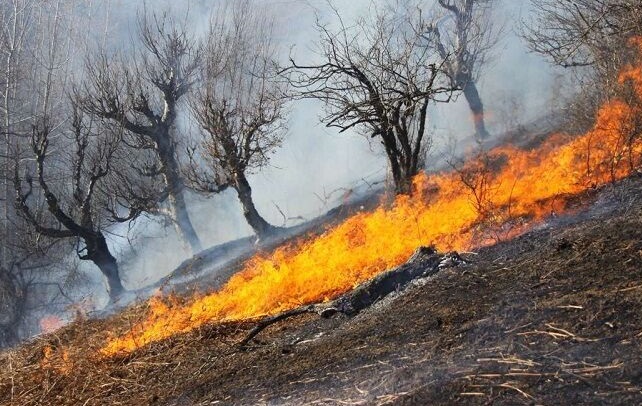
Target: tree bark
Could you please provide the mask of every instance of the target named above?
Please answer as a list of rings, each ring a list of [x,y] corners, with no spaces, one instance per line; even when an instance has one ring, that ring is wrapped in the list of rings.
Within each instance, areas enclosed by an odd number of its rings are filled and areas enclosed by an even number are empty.
[[[396,138],[393,132],[389,131],[385,137],[382,133],[382,142],[385,148],[387,157],[389,162],[396,194],[410,194],[412,190],[411,186],[413,177],[418,173],[415,169],[414,173],[412,169],[405,164],[411,164],[404,161],[403,157],[399,153],[396,147]]]
[[[418,173],[418,169],[411,164],[405,165],[402,161],[400,164],[400,157],[395,157],[389,156],[395,189],[395,194],[403,194],[410,195],[412,192],[412,180]]]
[[[179,173],[178,164],[175,157],[174,148],[168,133],[158,135],[157,149],[162,167],[162,171],[169,193],[169,201],[170,209],[177,231],[184,241],[190,246],[192,253],[196,254],[202,250],[201,242],[194,228],[188,213],[184,195],[184,186]]]
[[[472,113],[475,129],[475,136],[480,140],[488,139],[490,136],[485,126],[484,115],[484,107],[474,80],[470,79],[463,82],[463,92]]]
[[[371,280],[361,285],[332,302],[323,309],[323,304],[319,306],[324,310],[319,313],[327,317],[337,312],[352,316],[369,307],[394,292],[401,290],[416,279],[433,275],[443,268],[457,265],[464,262],[456,252],[441,254],[431,247],[420,247],[413,254],[406,263],[380,274]]]
[[[241,172],[235,176],[235,182],[234,187],[237,192],[238,196],[243,208],[243,214],[246,220],[259,238],[266,236],[274,232],[277,228],[266,221],[258,212],[253,201],[251,188],[245,174]]]
[[[84,239],[87,246],[87,253],[86,258],[92,261],[100,270],[107,280],[109,291],[110,300],[112,303],[117,301],[125,290],[123,286],[120,278],[118,265],[116,260],[110,252],[103,234],[99,233],[91,238]]]
[[[177,231],[184,241],[188,243],[193,254],[195,254],[202,251],[202,246],[199,238],[194,228],[188,213],[184,196],[184,192],[182,188],[182,184],[179,184],[180,189],[177,190],[170,186],[170,192],[169,196],[171,209],[174,218]]]

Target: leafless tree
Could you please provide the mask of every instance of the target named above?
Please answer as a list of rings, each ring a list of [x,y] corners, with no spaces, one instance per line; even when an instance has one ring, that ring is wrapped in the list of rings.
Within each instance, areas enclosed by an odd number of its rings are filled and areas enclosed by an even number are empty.
[[[535,17],[524,23],[523,36],[532,50],[546,56],[554,63],[563,67],[592,67],[600,74],[602,80],[613,80],[614,74],[621,68],[623,52],[630,37],[642,34],[642,4],[637,0],[578,0],[566,1],[544,0],[531,0]]]
[[[335,8],[339,27],[335,28],[316,22],[320,38],[318,51],[319,63],[303,64],[291,57],[291,63],[283,72],[294,89],[293,96],[297,99],[314,99],[322,101],[327,109],[322,121],[329,127],[337,128],[342,132],[353,128],[364,134],[380,140],[386,153],[397,193],[411,193],[411,180],[424,165],[427,147],[432,139],[426,125],[429,105],[434,102],[449,101],[454,89],[443,58],[437,50],[427,44],[420,32],[421,19],[418,10],[398,15],[389,9],[383,10],[373,8],[368,16],[358,19],[356,23],[348,28]]]
[[[259,214],[254,203],[247,175],[265,166],[274,150],[280,145],[285,131],[283,84],[276,81],[274,64],[272,60],[276,52],[273,39],[273,23],[266,15],[266,9],[257,9],[248,1],[241,1],[228,8],[222,7],[213,14],[204,52],[203,81],[191,102],[191,109],[204,135],[198,148],[191,148],[189,154],[191,161],[188,177],[195,188],[204,192],[218,192],[229,186],[235,190],[242,205],[245,218],[258,236],[263,237],[276,229]]]
[[[642,102],[629,85],[620,81],[620,72],[630,64],[639,64],[639,48],[631,42],[632,38],[642,36],[642,3],[638,0],[574,0],[570,1],[530,0],[534,10],[533,17],[524,23],[522,34],[531,50],[546,56],[553,64],[572,69],[579,79],[580,90],[567,105],[566,127],[576,131],[587,131],[594,126],[596,114],[606,100],[619,99],[636,109],[642,108]],[[630,147],[641,138],[637,121],[627,130],[628,134],[623,135],[623,145]],[[621,158],[617,158],[618,152],[603,164],[607,166],[617,165]],[[603,141],[595,140],[596,145]]]
[[[10,153],[16,142],[16,137],[19,132],[19,124],[28,116],[22,107],[29,102],[29,95],[24,90],[24,80],[28,73],[27,65],[34,49],[30,46],[35,33],[34,22],[36,11],[36,3],[32,0],[11,0],[0,3],[0,97],[0,109],[2,117],[2,150],[0,154],[2,185],[0,204],[2,208],[2,228],[3,240],[0,244],[0,266],[7,269],[11,260],[8,246],[14,237],[10,229],[11,221],[13,217],[11,199],[13,189],[10,180]]]
[[[142,46],[141,51],[136,54],[132,63],[105,53],[95,58],[88,58],[86,66],[87,81],[77,93],[81,107],[88,114],[124,127],[126,131],[124,140],[131,149],[147,153],[151,152],[154,156],[137,166],[140,176],[162,177],[166,190],[158,194],[169,201],[170,216],[175,222],[177,230],[195,253],[202,248],[189,216],[186,204],[184,183],[180,172],[177,148],[176,123],[179,111],[179,104],[193,85],[201,59],[200,49],[188,34],[185,27],[165,15],[142,15],[139,19],[139,36]]]
[[[33,332],[32,327],[27,321],[32,321],[38,311],[46,307],[50,309],[60,304],[58,298],[63,296],[68,304],[65,282],[71,274],[62,260],[72,251],[71,245],[55,244],[56,240],[38,234],[19,214],[15,207],[14,168],[19,159],[19,155],[29,144],[32,125],[45,115],[57,117],[65,87],[69,79],[74,55],[87,31],[83,28],[91,23],[79,17],[87,9],[76,0],[7,0],[0,3],[0,179],[0,208],[2,215],[0,234],[0,288],[4,307],[0,305],[1,330],[0,345],[24,337],[25,331]],[[62,164],[52,156],[49,161],[51,166]]]
[[[73,303],[67,292],[66,276],[70,275],[62,259],[64,252],[56,241],[42,237],[14,219],[13,226],[18,228],[20,235],[20,240],[13,240],[11,246],[11,260],[6,267],[0,268],[0,348],[17,344],[22,338],[38,331],[33,322],[39,312],[45,309],[49,312],[60,310]],[[52,274],[63,276],[61,280],[53,279]],[[52,261],[60,262],[61,266],[52,265]]]
[[[437,3],[442,12],[438,12],[428,21],[424,22],[424,36],[437,51],[445,62],[444,66],[452,80],[455,87],[461,89],[472,113],[476,137],[481,140],[490,137],[485,125],[483,104],[477,86],[478,79],[490,51],[497,43],[501,31],[493,21],[492,11],[496,5],[496,0],[438,0]]]
[[[84,114],[73,102],[69,120],[54,127],[46,117],[32,126],[31,154],[15,153],[14,180],[16,206],[24,219],[38,234],[51,239],[73,239],[77,241],[77,252],[80,259],[92,261],[107,279],[111,299],[115,301],[124,290],[119,273],[118,265],[108,246],[104,233],[114,224],[132,221],[146,210],[147,201],[139,199],[137,193],[130,199],[123,199],[122,189],[114,188],[122,183],[122,176],[117,170],[128,157],[123,151],[122,132],[98,125]]]

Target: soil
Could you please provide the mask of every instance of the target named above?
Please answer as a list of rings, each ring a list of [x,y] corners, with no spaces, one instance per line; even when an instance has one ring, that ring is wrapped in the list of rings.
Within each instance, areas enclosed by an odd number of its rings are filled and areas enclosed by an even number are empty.
[[[577,198],[575,213],[556,217],[523,236],[469,253],[459,253],[469,263],[445,269],[431,277],[420,280],[353,317],[340,316],[326,319],[307,313],[270,326],[243,348],[237,345],[256,324],[252,322],[212,325],[148,346],[126,356],[104,359],[97,353],[110,331],[125,332],[146,312],[142,305],[102,320],[80,320],[61,330],[0,355],[0,404],[31,405],[39,404],[98,405],[111,404],[195,405],[260,404],[280,405],[391,404],[399,405],[480,404],[642,404],[642,180],[639,176]]]

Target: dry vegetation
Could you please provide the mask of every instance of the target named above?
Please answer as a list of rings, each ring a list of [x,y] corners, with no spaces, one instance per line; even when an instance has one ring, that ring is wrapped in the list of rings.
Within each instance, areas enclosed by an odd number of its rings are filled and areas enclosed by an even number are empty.
[[[630,39],[640,15],[637,3],[628,1],[582,0],[578,5],[605,7],[593,17],[582,8],[557,8],[555,1],[535,0],[541,14],[572,22],[565,32],[581,32],[589,16],[600,30],[596,38],[580,35],[558,45],[559,26],[548,26],[549,18],[538,19],[527,35],[533,49],[565,67],[592,66],[591,84],[606,78],[598,96],[589,90],[569,108],[570,129],[591,130],[587,142],[586,179],[594,172],[610,173],[612,182],[623,177],[624,165],[630,178],[605,187],[591,182],[590,191],[565,199],[565,214],[518,238],[506,241],[520,225],[512,215],[513,193],[501,207],[493,203],[499,185],[494,176],[504,164],[481,148],[475,163],[452,165],[479,219],[473,224],[476,240],[495,245],[462,255],[466,261],[414,282],[406,291],[394,294],[353,317],[338,314],[326,319],[302,312],[273,324],[253,337],[257,320],[206,325],[142,346],[130,354],[107,357],[100,352],[109,338],[126,336],[147,317],[149,303],[135,306],[103,319],[81,319],[56,332],[0,353],[0,404],[36,405],[45,404],[421,404],[475,403],[480,404],[630,404],[642,402],[642,252],[642,183],[637,152],[641,132],[642,90],[622,86],[635,76],[642,79],[642,69],[626,65],[634,57],[624,53],[611,61],[614,46],[642,45]],[[440,79],[447,57],[437,63],[427,57],[417,32],[427,28],[439,41],[440,31],[419,21],[392,42],[407,53],[397,56],[372,51],[392,37],[393,24],[414,22],[381,14],[372,26],[360,21],[368,40],[377,46],[353,49],[345,26],[339,28],[344,44],[322,24],[320,54],[329,61],[317,66],[298,65],[294,60],[282,72],[295,90],[294,99],[317,99],[330,104],[325,124],[345,130],[365,125],[365,135],[381,138],[389,158],[397,193],[410,190],[410,179],[423,166],[427,105],[473,82],[471,76],[456,84],[454,66]],[[245,170],[268,163],[264,153],[280,144],[282,89],[276,87],[256,101],[251,97],[254,78],[235,76],[235,65],[223,58],[213,58],[207,67],[215,77],[223,67],[230,69],[229,84],[213,83],[202,92],[196,115],[212,141],[204,145],[214,152],[207,180],[199,179],[204,191],[217,192],[229,186],[237,190],[248,222],[260,237],[273,229],[254,208]],[[81,174],[92,128],[83,126],[82,116],[77,122],[75,184],[80,220],[72,221],[49,188],[44,170],[49,139],[56,138],[45,123],[30,130],[38,184],[34,190],[32,176],[15,168],[13,181],[23,214],[39,234],[55,238],[79,237],[85,240],[87,254],[78,257],[102,264],[92,256],[92,239],[101,241],[115,281],[119,283],[116,259],[109,254],[98,220],[91,219],[95,184],[109,174],[98,164]],[[169,121],[158,119],[142,93],[133,106],[120,106],[111,94],[115,110],[98,111],[106,102],[90,102],[91,85],[75,95],[80,111],[107,120],[123,121],[128,107],[152,123],[145,127],[133,122],[113,134],[119,144],[124,131],[134,134],[142,149],[150,149],[143,136],[168,141],[178,99],[192,85],[190,72],[183,72],[184,83],[172,91],[158,76]],[[163,174],[168,188],[155,200],[172,199],[176,218],[186,209],[172,142],[156,155],[174,174]],[[41,225],[28,203],[33,191],[44,191],[52,221],[64,224],[68,231]],[[129,217],[120,218],[108,192],[101,208],[117,222],[127,222],[151,208],[132,206]],[[166,48],[181,55],[193,55],[182,34],[174,31]],[[248,95],[239,95],[236,106],[228,111],[227,85],[235,90],[248,79]],[[122,156],[104,144],[96,144],[97,163]],[[235,39],[248,48],[239,64],[254,64],[251,36]],[[145,48],[163,62],[156,47],[150,28],[142,32]],[[367,74],[372,71],[391,80],[377,88]],[[589,159],[597,149],[611,153],[593,167]],[[155,79],[163,66],[143,65],[143,72]],[[108,77],[111,67],[96,65],[97,79]],[[628,111],[621,120],[605,120],[608,112]],[[254,67],[267,79],[267,56]],[[186,238],[197,252],[201,245],[193,231]],[[167,306],[182,306],[189,298],[167,299]],[[413,78],[412,85],[398,88],[400,75]],[[194,48],[194,65],[186,64],[195,71],[201,49]],[[553,48],[534,47],[544,37]],[[255,112],[261,120],[242,127]],[[355,95],[366,95],[366,101],[354,104]],[[444,0],[438,3],[450,11],[455,6]],[[235,144],[225,137],[237,130]],[[114,299],[123,287],[111,286]],[[477,122],[479,139],[487,131]],[[607,137],[617,137],[610,152]],[[208,50],[216,46],[214,29]],[[203,255],[213,259],[218,247]],[[185,266],[200,266],[198,258]],[[96,82],[95,88],[114,89]],[[602,121],[616,126],[599,127]]]
[[[3,404],[212,404],[247,404],[275,402],[289,404],[443,404],[457,402],[515,404],[548,403],[618,404],[642,401],[641,357],[642,319],[639,313],[642,272],[641,180],[631,179],[578,198],[576,215],[553,220],[555,224],[511,241],[465,255],[471,265],[445,270],[393,300],[388,300],[353,318],[322,319],[305,314],[268,328],[245,350],[237,346],[254,324],[249,322],[207,326],[150,346],[123,357],[102,360],[97,353],[109,331],[124,332],[144,315],[144,307],[134,308],[108,319],[80,321],[22,347],[1,354],[0,399]]]

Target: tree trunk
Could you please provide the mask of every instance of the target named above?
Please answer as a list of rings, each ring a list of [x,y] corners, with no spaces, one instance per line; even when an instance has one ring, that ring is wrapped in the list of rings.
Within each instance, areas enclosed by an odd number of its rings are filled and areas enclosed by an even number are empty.
[[[486,139],[490,137],[490,135],[486,129],[485,125],[483,104],[474,80],[470,79],[463,82],[463,92],[472,113],[475,129],[475,136],[480,140]]]
[[[92,261],[100,270],[107,280],[109,291],[110,300],[112,303],[116,301],[125,290],[120,279],[118,264],[116,260],[110,252],[105,239],[101,232],[90,239],[84,239],[87,246],[87,254],[86,258]]]
[[[417,173],[411,174],[403,171],[399,179],[395,183],[395,191],[397,195],[408,195],[412,194],[412,180]]]
[[[406,263],[380,274],[337,299],[327,305],[322,314],[330,315],[334,312],[339,312],[350,316],[354,315],[367,308],[394,292],[400,291],[417,278],[430,276],[435,274],[444,268],[456,266],[465,263],[458,253],[454,252],[443,254],[439,253],[432,247],[420,247],[413,254]]]
[[[398,142],[401,142],[401,135],[389,129],[386,133],[381,133],[382,141],[389,162],[395,189],[395,194],[412,194],[412,181],[419,171],[416,160],[412,159],[413,151],[414,146],[408,145],[408,150],[409,156],[405,157],[398,146]]]
[[[238,196],[243,208],[243,213],[245,218],[256,234],[260,238],[265,236],[275,231],[276,227],[268,223],[258,212],[253,201],[251,188],[247,179],[243,173],[236,174],[234,188],[236,189]]]
[[[395,190],[395,194],[409,194],[411,191],[411,185],[412,175],[408,176],[408,168],[404,168],[401,157],[392,150],[386,148],[386,153],[390,165],[390,169],[392,174]]]
[[[184,197],[183,189],[175,190],[170,186],[170,191],[169,200],[177,231],[182,238],[190,247],[193,254],[200,252],[203,249],[199,238],[194,228],[188,213]]]
[[[194,228],[188,213],[185,201],[184,192],[184,186],[180,176],[178,166],[168,132],[158,136],[157,149],[162,167],[162,172],[169,191],[169,202],[172,215],[177,231],[182,238],[190,247],[193,254],[199,253],[202,249],[200,240]]]
[[[397,158],[390,157],[391,169],[392,169],[393,179],[395,186],[395,193],[398,195],[403,194],[410,195],[412,192],[412,182],[413,178],[418,174],[418,170],[412,166],[408,167],[403,163],[399,163]]]
[[[351,291],[330,302],[312,304],[293,309],[261,320],[238,345],[244,347],[263,330],[271,325],[283,320],[305,313],[316,313],[325,318],[330,317],[337,313],[353,316],[383,299],[393,292],[399,292],[406,288],[412,281],[433,275],[443,269],[457,266],[467,263],[455,252],[444,254],[438,254],[433,247],[419,247],[406,263],[385,272],[355,288]]]

